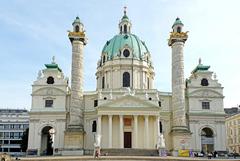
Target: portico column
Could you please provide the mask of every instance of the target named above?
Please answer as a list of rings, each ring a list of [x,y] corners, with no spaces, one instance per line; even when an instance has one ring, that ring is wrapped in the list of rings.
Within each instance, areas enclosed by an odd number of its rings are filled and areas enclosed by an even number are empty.
[[[97,134],[100,135],[101,135],[101,117],[103,116],[99,115],[98,117],[97,124]]]
[[[134,115],[134,148],[138,148],[138,115]]]
[[[149,125],[148,116],[149,115],[145,115],[145,141],[144,146],[145,148],[149,148],[149,128],[148,123]]]
[[[120,130],[119,128],[120,136],[120,140],[119,138],[120,142],[120,148],[124,148],[123,145],[123,115],[119,115],[120,123]]]
[[[108,115],[108,116],[109,121],[108,119],[109,126],[109,148],[112,148],[112,115]]]

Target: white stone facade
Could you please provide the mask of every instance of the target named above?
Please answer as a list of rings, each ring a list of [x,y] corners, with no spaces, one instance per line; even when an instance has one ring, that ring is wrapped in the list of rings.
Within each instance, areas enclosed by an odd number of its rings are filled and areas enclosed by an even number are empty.
[[[102,52],[97,67],[96,76],[97,80],[96,91],[83,91],[83,50],[86,38],[84,33],[77,32],[76,24],[81,24],[80,27],[83,31],[83,26],[78,18],[73,23],[74,31],[69,33],[73,49],[72,56],[72,74],[71,78],[72,82],[70,90],[67,77],[66,79],[56,63],[48,64],[33,84],[32,99],[32,108],[30,112],[30,121],[29,150],[36,150],[39,155],[45,153],[47,145],[43,144],[47,138],[43,141],[44,127],[51,127],[55,133],[48,138],[54,138],[54,143],[51,144],[54,155],[67,154],[65,150],[71,151],[79,150],[83,153],[91,152],[94,148],[95,136],[97,134],[101,135],[101,149],[120,149],[124,148],[156,150],[158,137],[162,133],[166,142],[166,148],[169,152],[184,149],[191,149],[194,151],[209,150],[226,151],[225,136],[225,132],[223,104],[223,88],[216,78],[213,78],[213,73],[208,70],[209,67],[199,63],[188,79],[184,82],[184,63],[183,54],[184,43],[187,38],[187,33],[182,32],[183,25],[178,18],[173,27],[173,31],[170,36],[169,44],[172,48],[172,89],[172,93],[158,91],[153,87],[155,74],[151,59],[150,52],[147,51],[143,54],[136,55],[136,50],[135,46],[127,43],[116,50],[120,54]],[[119,25],[120,29],[120,34],[116,36],[123,42],[130,38],[136,42],[141,51],[146,47],[144,43],[131,34],[131,24],[127,23],[128,19],[125,12],[122,25],[128,24],[127,36],[123,36],[121,25]],[[84,132],[80,133],[75,131],[69,126],[72,122],[68,120],[75,117],[83,119],[75,122],[77,126],[82,124]],[[54,78],[54,83],[48,82],[50,76]],[[126,80],[123,75],[126,71],[129,74]],[[80,102],[74,105],[74,98],[77,98]],[[126,48],[130,55],[123,55]],[[127,80],[127,86],[123,85]]]

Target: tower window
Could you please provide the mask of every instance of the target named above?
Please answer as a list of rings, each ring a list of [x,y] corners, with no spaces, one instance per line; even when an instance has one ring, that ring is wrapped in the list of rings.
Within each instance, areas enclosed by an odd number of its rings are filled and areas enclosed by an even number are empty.
[[[130,53],[128,49],[126,49],[123,51],[123,55],[126,57],[129,57]]]
[[[97,130],[97,123],[95,119],[92,124],[92,132],[96,132]]]
[[[177,27],[177,32],[180,33],[181,33],[181,27]]]
[[[151,96],[150,98],[149,96],[149,100],[152,100]]]
[[[162,127],[162,123],[163,122],[159,121],[159,129],[161,134],[163,132]]]
[[[150,89],[150,82],[148,77],[147,80],[147,88]]]
[[[47,84],[54,84],[54,78],[51,76],[47,78]]]
[[[53,107],[53,100],[45,100],[45,107]]]
[[[201,85],[204,86],[208,86],[209,84],[207,79],[205,78],[204,77],[201,81]]]
[[[160,108],[161,106],[161,101],[158,101],[158,104]]]
[[[105,63],[105,58],[106,58],[104,54],[103,59],[103,63]]]
[[[75,26],[75,32],[79,32],[79,26],[77,26],[79,25]]]
[[[123,75],[123,87],[130,87],[130,74],[128,72],[124,72]]]
[[[105,86],[105,77],[102,77],[102,87],[104,90]]]
[[[94,100],[94,107],[97,107],[98,105],[98,100]]]
[[[202,102],[202,109],[210,109],[210,102]]]
[[[127,31],[127,25],[124,25],[124,32],[126,35]]]

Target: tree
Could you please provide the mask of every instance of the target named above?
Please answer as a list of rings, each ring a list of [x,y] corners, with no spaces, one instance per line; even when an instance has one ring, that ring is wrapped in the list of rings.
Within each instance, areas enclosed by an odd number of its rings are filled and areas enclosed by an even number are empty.
[[[21,148],[22,152],[26,152],[28,146],[28,142],[29,128],[27,128],[23,133],[21,143],[20,147],[21,145]]]

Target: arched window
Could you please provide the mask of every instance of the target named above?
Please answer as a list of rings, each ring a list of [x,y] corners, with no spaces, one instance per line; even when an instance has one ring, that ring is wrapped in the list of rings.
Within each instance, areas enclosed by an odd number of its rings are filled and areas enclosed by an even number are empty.
[[[105,77],[102,77],[102,89],[106,88],[105,87]]]
[[[75,26],[75,32],[79,32],[79,26],[77,26],[79,25]]]
[[[124,25],[124,33],[127,33],[127,25]]]
[[[97,123],[95,119],[92,124],[92,132],[97,132]]]
[[[126,57],[128,57],[130,54],[129,50],[127,49],[126,48],[123,52],[123,55]]]
[[[47,79],[47,84],[54,84],[54,78],[51,76],[50,75]]]
[[[105,63],[105,54],[103,57],[103,63]]]
[[[181,27],[177,27],[177,32],[180,33],[181,33]]]
[[[201,85],[204,86],[208,86],[209,84],[207,79],[205,78],[204,77],[201,81]]]
[[[150,89],[150,82],[148,77],[147,80],[147,89]]]
[[[124,72],[123,75],[123,87],[130,87],[130,74],[128,72]]]
[[[161,134],[163,131],[162,127],[162,123],[163,122],[159,121],[159,129]]]

